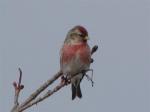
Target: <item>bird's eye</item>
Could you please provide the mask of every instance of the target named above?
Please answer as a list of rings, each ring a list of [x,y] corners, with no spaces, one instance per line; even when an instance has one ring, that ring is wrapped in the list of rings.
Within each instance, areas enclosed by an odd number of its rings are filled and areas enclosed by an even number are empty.
[[[71,33],[70,36],[74,36],[78,34],[75,33]]]
[[[77,36],[84,37],[84,35],[80,33],[71,33],[71,36]]]

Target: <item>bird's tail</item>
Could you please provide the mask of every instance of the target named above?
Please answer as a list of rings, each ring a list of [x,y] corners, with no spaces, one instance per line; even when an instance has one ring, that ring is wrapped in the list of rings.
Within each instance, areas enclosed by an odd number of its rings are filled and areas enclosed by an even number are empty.
[[[80,85],[79,83],[77,87],[74,86],[74,84],[72,84],[72,99],[73,101],[76,97],[77,96],[80,98],[82,98],[82,93],[81,92]]]

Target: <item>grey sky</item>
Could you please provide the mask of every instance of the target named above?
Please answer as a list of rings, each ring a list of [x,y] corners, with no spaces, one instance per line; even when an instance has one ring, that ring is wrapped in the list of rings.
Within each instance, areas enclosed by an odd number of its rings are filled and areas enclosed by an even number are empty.
[[[25,112],[48,112],[52,111],[59,112],[59,111],[66,112],[150,112],[150,43],[150,0],[73,0],[0,0],[0,100],[0,111],[7,112],[12,108],[14,91],[12,83],[18,77],[18,67],[21,67],[23,71],[23,83],[25,87],[20,96],[20,100],[24,99],[41,84],[59,70],[59,50],[69,29],[76,25],[83,25],[88,29],[90,37],[90,46],[97,44],[99,48],[98,52],[93,55],[95,61],[91,66],[94,70],[94,78],[95,84],[92,88],[90,82],[86,80],[82,82],[81,86],[83,97],[81,100],[77,99],[74,101],[71,100],[71,93],[70,86],[64,88],[60,91],[37,106],[35,106]]]

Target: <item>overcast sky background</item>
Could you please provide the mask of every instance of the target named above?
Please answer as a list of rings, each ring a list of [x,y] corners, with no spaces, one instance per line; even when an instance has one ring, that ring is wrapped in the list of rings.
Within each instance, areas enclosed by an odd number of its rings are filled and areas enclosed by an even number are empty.
[[[48,112],[52,111],[57,112],[130,112],[150,112],[150,0],[71,0],[0,0],[0,112],[9,112],[13,105],[14,91],[12,84],[13,81],[17,79],[18,75],[18,67],[21,67],[23,74],[23,83],[25,87],[21,93],[19,101],[21,101],[28,97],[35,89],[59,70],[59,50],[62,45],[66,35],[69,29],[76,25],[83,25],[89,30],[90,41],[89,43],[91,47],[96,44],[99,46],[99,50],[92,56],[95,60],[91,67],[94,69],[94,87],[91,87],[91,83],[84,79],[81,85],[83,96],[82,100],[77,99],[73,101],[71,99],[71,91],[70,86],[64,88],[38,105],[27,110],[26,112]]]

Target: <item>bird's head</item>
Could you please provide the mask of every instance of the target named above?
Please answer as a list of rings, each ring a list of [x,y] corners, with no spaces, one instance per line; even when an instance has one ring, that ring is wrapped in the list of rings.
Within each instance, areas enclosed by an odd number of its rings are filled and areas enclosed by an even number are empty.
[[[66,39],[65,38],[65,43],[71,44],[86,43],[88,39],[89,39],[87,30],[82,26],[79,25],[74,27],[68,32]]]

